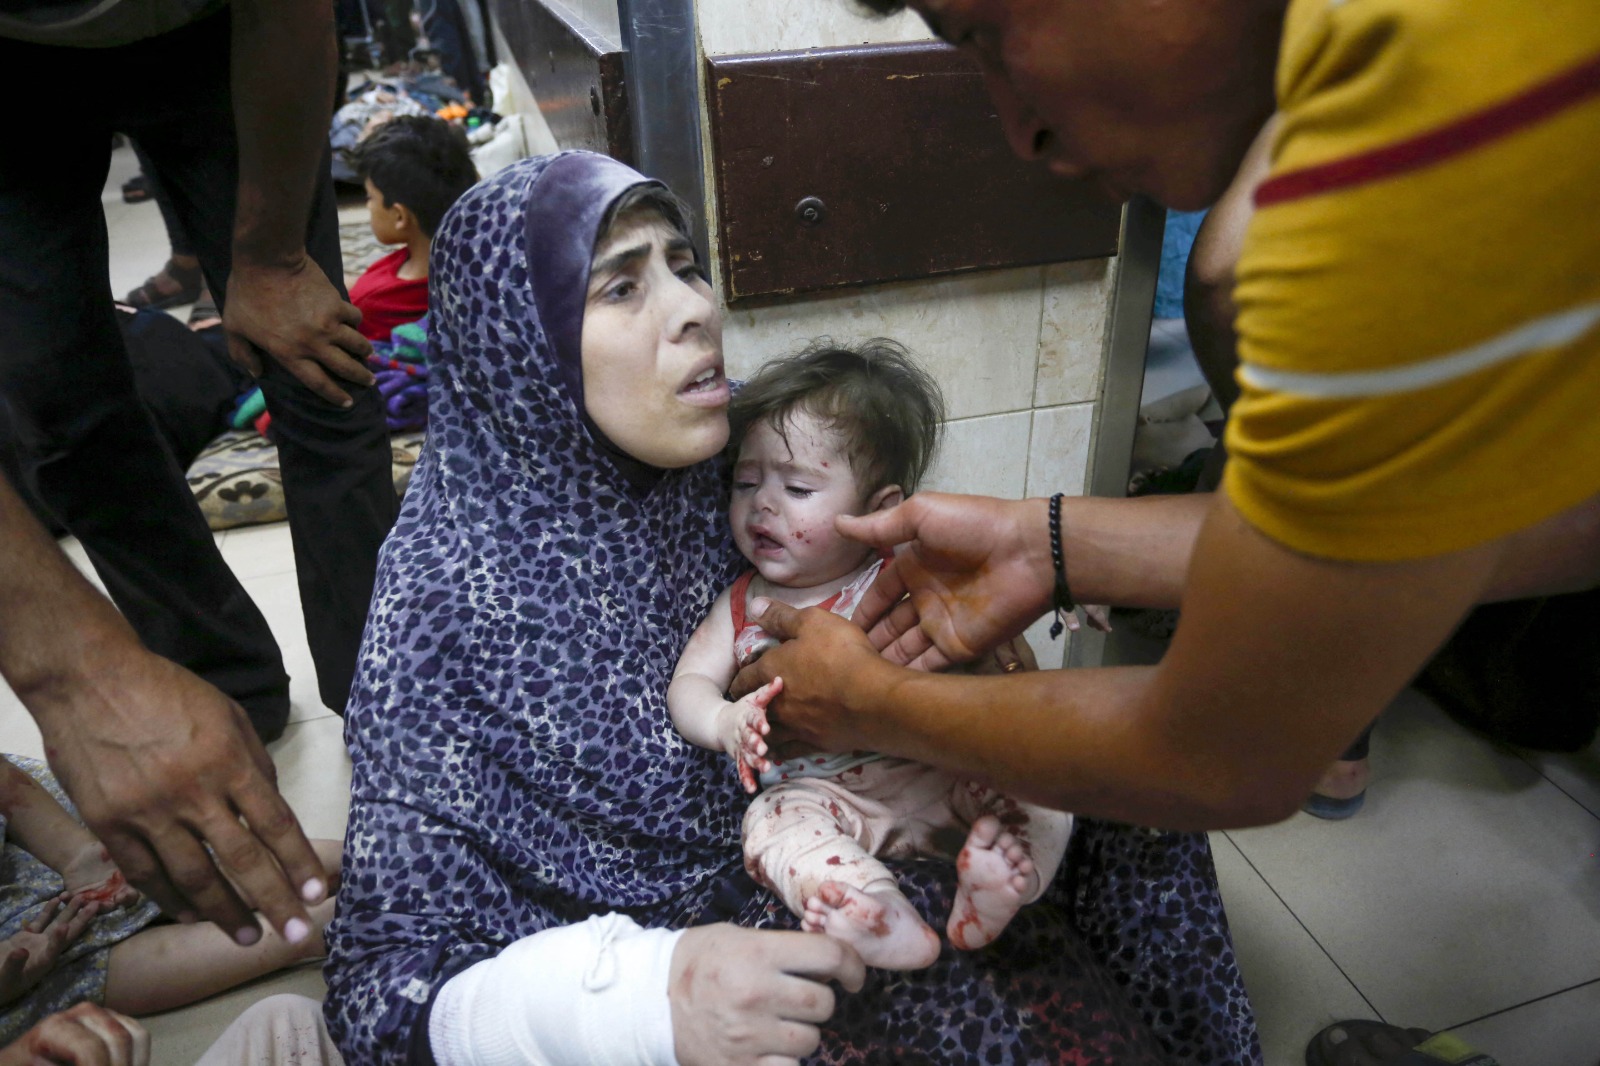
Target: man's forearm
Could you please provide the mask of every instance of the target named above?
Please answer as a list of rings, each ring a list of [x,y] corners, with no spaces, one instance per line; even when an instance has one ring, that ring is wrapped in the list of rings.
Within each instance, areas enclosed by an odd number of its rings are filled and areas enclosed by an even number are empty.
[[[1078,602],[1167,609],[1179,608],[1196,539],[1214,498],[1212,493],[1123,499],[1087,497],[1065,500],[1062,511],[1065,565],[1073,596]],[[1483,603],[1558,594],[1593,587],[1600,581],[1600,496],[1504,539]],[[1047,542],[1048,529],[1041,519],[1037,536]]]
[[[1198,747],[1185,750],[1178,733],[1158,726],[1159,710],[1148,704],[1155,667],[1125,667],[1070,671],[1041,671],[982,677],[930,674],[884,665],[885,671],[868,684],[847,686],[875,708],[858,719],[870,747],[937,766],[999,787],[1020,800],[1125,822],[1174,829],[1206,829],[1258,824],[1285,816],[1283,795],[1294,793],[1256,782],[1246,768],[1210,758]],[[1307,769],[1307,788],[1316,775]]]
[[[95,663],[111,651],[139,647],[137,637],[115,608],[77,571],[28,510],[10,484],[0,476],[0,552],[6,563],[0,570],[0,671],[28,710],[40,721],[66,703],[72,690],[95,668]]]
[[[298,256],[303,250],[317,174],[328,135],[336,73],[337,54],[332,5],[326,0],[234,0],[232,7],[232,88],[239,149],[239,190],[234,235],[234,258],[240,265],[277,265]]]

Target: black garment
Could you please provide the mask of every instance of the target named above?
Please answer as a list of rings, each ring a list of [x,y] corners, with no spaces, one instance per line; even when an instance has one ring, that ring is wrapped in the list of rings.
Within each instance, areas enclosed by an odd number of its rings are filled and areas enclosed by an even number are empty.
[[[417,0],[416,7],[429,43],[439,53],[441,70],[455,82],[457,88],[470,95],[474,104],[485,107],[490,106],[486,81],[478,63],[476,51],[467,22],[457,0]]]
[[[0,39],[0,85],[15,99],[71,70],[82,103],[69,120],[32,125],[25,149],[6,153],[0,169],[0,391],[9,401],[41,497],[85,546],[108,590],[149,647],[198,673],[242,703],[264,737],[280,733],[288,716],[287,680],[278,647],[264,619],[222,559],[180,470],[138,398],[126,348],[115,324],[107,282],[108,239],[100,202],[112,129],[129,133],[145,152],[201,262],[214,297],[225,298],[237,180],[237,148],[231,108],[229,13],[224,11],[176,31],[120,48],[87,52]],[[378,549],[397,511],[383,408],[377,390],[344,386],[357,402],[346,412],[318,398],[268,357],[262,383],[279,446],[306,626],[323,701],[341,711],[348,692],[372,586]],[[335,206],[325,160],[308,230],[308,251],[343,292]]]
[[[164,444],[180,469],[186,470],[212,440],[228,428],[228,417],[239,394],[253,384],[251,378],[229,360],[219,326],[198,333],[169,315],[155,310],[126,311],[119,307],[115,316],[127,349],[139,398],[152,417]],[[69,531],[38,497],[9,405],[0,394],[0,470],[43,525],[56,537]]]
[[[1455,720],[1496,740],[1540,750],[1572,752],[1589,747],[1600,728],[1600,589],[1583,592],[1480,606],[1471,613],[1415,681],[1415,686],[1437,701]]]

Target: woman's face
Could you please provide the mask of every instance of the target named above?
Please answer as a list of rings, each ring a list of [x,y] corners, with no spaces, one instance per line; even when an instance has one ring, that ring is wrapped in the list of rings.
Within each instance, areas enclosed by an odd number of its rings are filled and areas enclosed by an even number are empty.
[[[642,210],[620,216],[596,249],[591,266],[581,344],[584,399],[588,415],[611,442],[631,456],[651,466],[668,469],[691,465],[714,456],[725,446],[729,431],[726,410],[731,397],[723,366],[720,314],[709,286],[695,262],[692,246],[654,211]]]

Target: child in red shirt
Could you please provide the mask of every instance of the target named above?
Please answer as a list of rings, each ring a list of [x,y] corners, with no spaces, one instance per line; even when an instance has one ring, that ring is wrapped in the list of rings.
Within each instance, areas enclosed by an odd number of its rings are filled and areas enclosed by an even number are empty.
[[[371,341],[388,341],[394,327],[420,319],[428,310],[428,262],[432,237],[448,207],[479,179],[464,137],[453,125],[431,116],[398,116],[378,127],[355,149],[355,165],[365,182],[371,226],[376,239],[385,244],[404,246],[370,265],[350,289],[351,302],[362,312],[361,333]]]

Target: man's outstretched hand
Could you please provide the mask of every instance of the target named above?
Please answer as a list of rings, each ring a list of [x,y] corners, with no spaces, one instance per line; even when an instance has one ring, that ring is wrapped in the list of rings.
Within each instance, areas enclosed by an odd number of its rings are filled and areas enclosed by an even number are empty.
[[[919,493],[892,509],[836,519],[838,532],[883,550],[905,545],[879,574],[853,616],[888,661],[931,671],[971,660],[1019,634],[1050,607],[1054,576],[1049,547],[1047,502],[1042,499],[1007,501],[985,497]],[[782,671],[787,679],[796,677],[791,668]]]
[[[321,865],[289,807],[276,789],[274,767],[240,707],[211,684],[135,644],[109,649],[91,678],[75,686],[57,713],[36,713],[49,763],[84,818],[128,880],[174,916],[209,918],[246,945],[261,937],[251,903],[292,943],[302,940],[312,932],[305,905],[323,900],[327,891]]]
[[[364,359],[372,352],[371,343],[357,330],[362,313],[342,298],[319,266],[302,251],[297,259],[285,265],[259,266],[237,261],[229,277],[223,319],[231,359],[256,377],[263,371],[259,353],[265,351],[306,386],[327,401],[342,407],[350,407],[352,400],[335,379],[366,386],[375,380]]]
[[[875,741],[859,730],[864,723],[857,721],[846,706],[847,694],[868,705],[872,700],[862,695],[862,684],[877,671],[892,670],[859,626],[821,607],[798,609],[778,601],[759,597],[753,601],[750,618],[780,642],[739,673],[735,686],[762,686],[781,676],[784,684],[767,711],[772,721],[778,759],[803,751],[841,752],[875,747]]]

